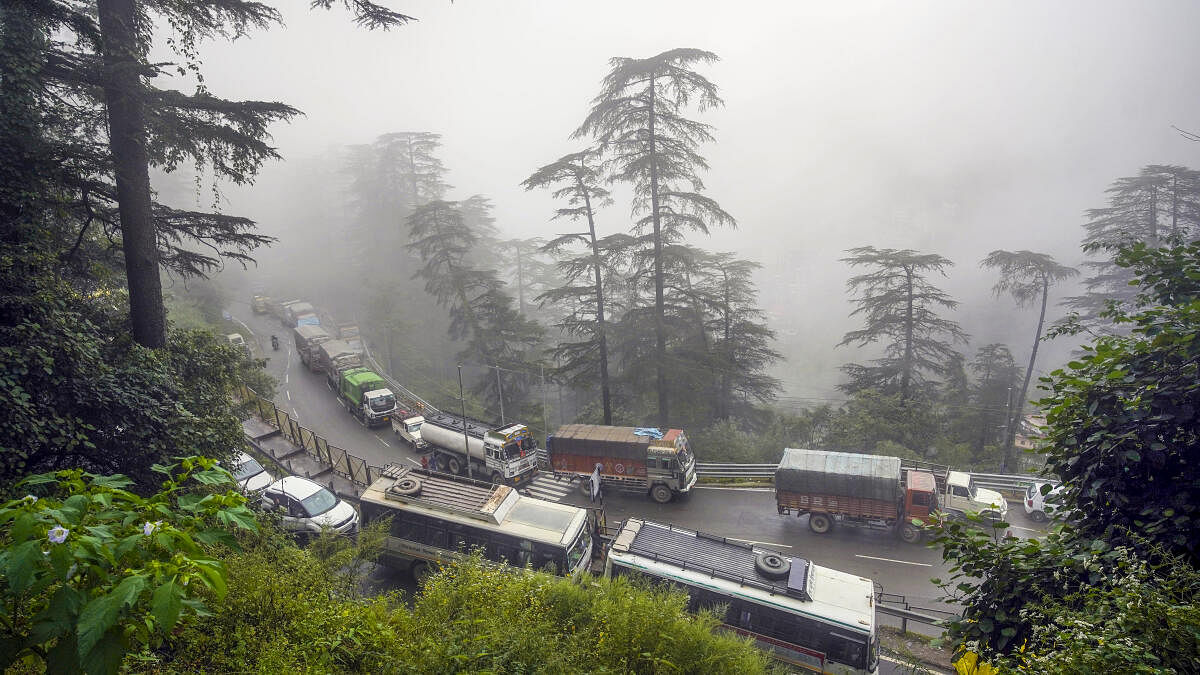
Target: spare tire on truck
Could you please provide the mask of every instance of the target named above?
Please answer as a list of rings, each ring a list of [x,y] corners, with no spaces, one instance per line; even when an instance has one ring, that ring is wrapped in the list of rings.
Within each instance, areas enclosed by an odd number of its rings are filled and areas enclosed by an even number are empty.
[[[391,489],[391,491],[399,495],[406,496],[415,496],[419,494],[422,488],[422,484],[419,478],[409,476],[396,481]]]
[[[755,562],[755,567],[758,572],[769,579],[782,579],[788,576],[791,568],[791,560],[779,553],[772,551],[760,551],[756,553]]]

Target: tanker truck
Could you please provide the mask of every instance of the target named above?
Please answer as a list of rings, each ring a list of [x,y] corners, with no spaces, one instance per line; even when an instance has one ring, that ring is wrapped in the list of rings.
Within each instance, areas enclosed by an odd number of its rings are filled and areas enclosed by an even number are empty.
[[[587,479],[595,472],[598,464],[601,484],[621,489],[646,493],[657,503],[665,503],[677,496],[689,492],[696,482],[695,460],[683,430],[671,429],[664,433],[658,429],[578,424],[568,424],[561,427],[547,439],[547,453],[556,478],[567,477],[573,481],[578,480],[582,489],[591,489]]]
[[[902,468],[900,458],[865,454],[787,448],[775,472],[775,490],[778,514],[794,513],[798,516],[809,515],[809,528],[820,535],[829,532],[835,523],[847,526],[897,531],[904,541],[915,544],[922,539],[922,527],[912,522],[928,523],[932,514],[939,509],[938,488],[933,474],[928,471]]]
[[[536,467],[536,443],[525,424],[512,423],[496,427],[480,421],[440,412],[426,414],[420,426],[420,438],[432,455],[431,467],[453,474],[465,474],[468,460],[474,477],[511,486],[525,485],[531,480]]]
[[[383,378],[363,366],[346,370],[341,373],[337,392],[339,400],[348,410],[353,415],[369,428],[387,424],[397,408],[396,398]]]

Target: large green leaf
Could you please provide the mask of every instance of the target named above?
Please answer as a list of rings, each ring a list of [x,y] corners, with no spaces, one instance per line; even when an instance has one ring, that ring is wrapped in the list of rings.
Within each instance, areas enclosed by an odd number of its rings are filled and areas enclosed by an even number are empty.
[[[151,612],[159,625],[159,629],[163,631],[169,631],[177,621],[182,607],[182,588],[176,584],[172,579],[155,589],[151,601]]]
[[[72,633],[81,608],[86,596],[81,592],[70,586],[62,586],[55,592],[47,606],[36,616],[30,634],[31,642],[39,645],[58,637]]]
[[[120,613],[121,601],[113,595],[109,594],[97,597],[88,602],[81,612],[77,630],[78,640],[78,654],[81,661],[86,657],[109,629],[113,627]]]
[[[15,595],[19,595],[28,589],[33,579],[37,564],[43,556],[41,552],[42,542],[35,540],[29,540],[9,552],[5,572],[9,587]]]

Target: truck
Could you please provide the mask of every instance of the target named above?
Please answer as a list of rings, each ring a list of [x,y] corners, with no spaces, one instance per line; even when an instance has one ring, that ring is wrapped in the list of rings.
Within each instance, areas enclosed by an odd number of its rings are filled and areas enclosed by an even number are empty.
[[[820,535],[831,531],[835,523],[847,526],[896,531],[908,543],[919,543],[924,532],[914,521],[927,525],[939,507],[938,490],[934,475],[929,471],[902,468],[900,458],[844,452],[786,448],[776,470],[774,482],[777,510],[780,515],[794,513],[798,516],[809,515],[809,528]]]
[[[266,314],[272,300],[268,296],[260,295],[255,295],[252,297],[251,306],[252,312],[257,315]]]
[[[497,426],[481,421],[441,412],[425,414],[420,426],[420,438],[431,455],[431,466],[455,475],[466,472],[469,461],[472,474],[495,483],[517,486],[529,483],[536,469],[536,443],[526,424],[510,423]]]
[[[350,322],[345,324],[337,324],[337,328],[340,339],[346,342],[361,353],[363,350],[363,345],[358,325]]]
[[[313,370],[317,369],[316,354],[318,346],[333,339],[320,325],[299,325],[292,329],[296,349],[301,361],[308,369]]]
[[[933,474],[937,485],[941,507],[950,518],[964,519],[967,512],[975,512],[986,518],[994,520],[1003,520],[1007,517],[1008,507],[1006,500],[1000,493],[993,490],[977,487],[971,473],[953,470],[950,466],[909,459],[901,459],[902,466],[906,468],[914,468],[927,471]]]
[[[282,310],[281,321],[284,326],[290,328],[295,328],[300,317],[306,315],[313,315],[315,318],[315,309],[312,304],[304,301],[290,301],[282,305]]]
[[[422,437],[421,429],[425,419],[423,415],[398,414],[392,418],[392,425],[394,433],[416,451],[422,451],[428,446]]]
[[[670,428],[665,433],[655,428],[642,428],[581,424],[565,424],[547,438],[546,448],[552,470],[556,478],[566,477],[573,481],[579,480],[582,489],[590,489],[588,478],[598,471],[602,485],[645,493],[656,502],[665,503],[692,490],[697,479],[694,457],[683,430]]]
[[[361,351],[355,349],[343,340],[329,340],[318,345],[315,354],[316,370],[325,374],[327,383],[331,391],[336,389],[341,372],[351,368],[363,366],[362,355]]]
[[[365,367],[347,369],[341,373],[337,392],[339,400],[347,409],[352,414],[368,427],[380,426],[388,423],[397,406],[395,394],[388,388],[386,381],[376,373]]]

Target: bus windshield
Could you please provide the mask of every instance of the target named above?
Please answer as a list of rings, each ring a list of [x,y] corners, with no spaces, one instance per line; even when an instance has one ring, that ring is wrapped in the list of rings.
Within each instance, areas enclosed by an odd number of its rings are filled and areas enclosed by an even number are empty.
[[[566,574],[571,574],[585,557],[590,555],[592,541],[590,531],[586,523],[567,552],[567,569]]]

